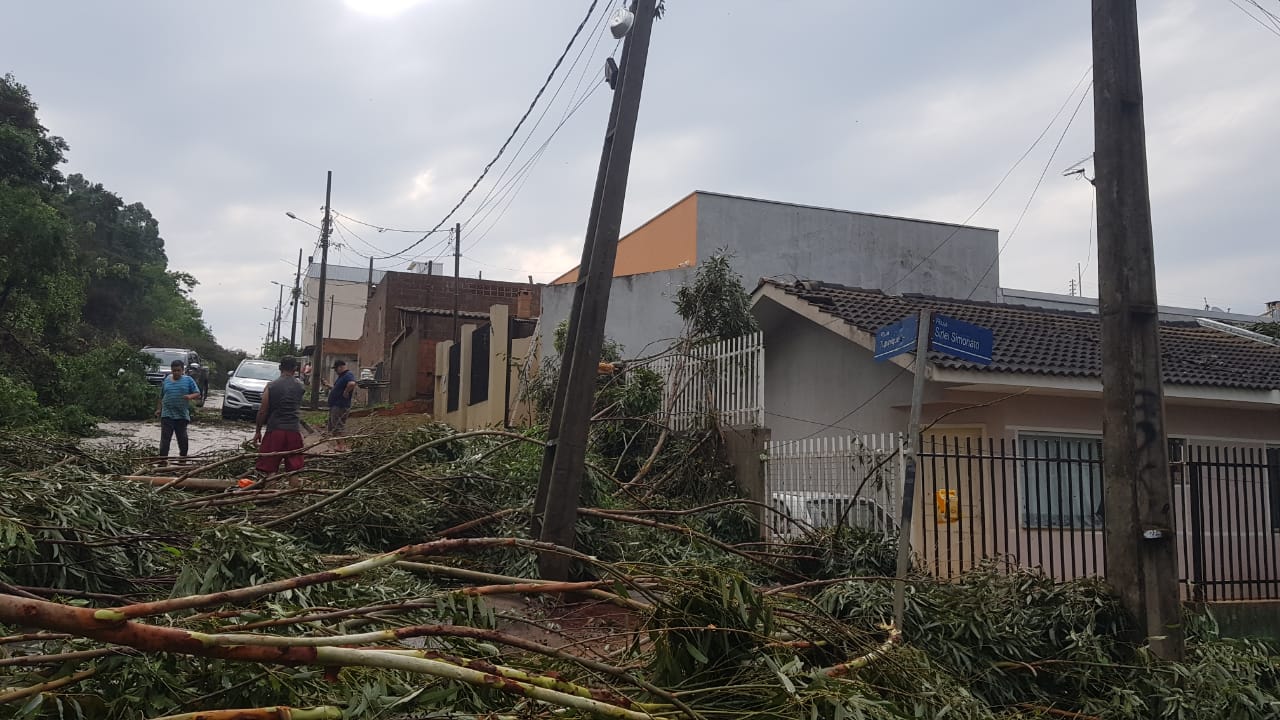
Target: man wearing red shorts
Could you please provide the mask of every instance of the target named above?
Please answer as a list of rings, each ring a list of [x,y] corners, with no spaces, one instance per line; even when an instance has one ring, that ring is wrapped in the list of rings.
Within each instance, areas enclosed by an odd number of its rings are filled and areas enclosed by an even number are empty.
[[[263,392],[261,403],[257,416],[254,443],[259,446],[260,455],[254,467],[261,473],[270,474],[277,472],[282,459],[287,472],[301,470],[305,460],[300,452],[289,454],[274,454],[301,450],[303,446],[300,418],[300,408],[305,390],[295,377],[298,367],[297,359],[285,356],[280,363],[280,377],[267,385]],[[266,430],[265,437],[262,430],[265,424]]]

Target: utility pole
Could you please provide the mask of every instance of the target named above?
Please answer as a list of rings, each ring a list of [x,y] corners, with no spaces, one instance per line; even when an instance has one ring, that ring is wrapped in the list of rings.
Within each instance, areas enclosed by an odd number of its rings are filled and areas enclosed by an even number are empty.
[[[543,541],[569,547],[574,546],[577,515],[585,459],[587,439],[629,171],[651,33],[658,0],[636,0],[633,25],[625,43],[601,159],[574,295],[556,394],[553,401],[551,423],[536,496],[533,531]],[[544,553],[539,556],[540,577],[561,581],[568,578],[569,559],[560,554]]]
[[[278,300],[274,320],[274,330],[275,342],[278,343],[281,337],[281,328],[283,308],[283,295],[284,285],[278,285]]]
[[[327,262],[331,224],[330,210],[331,204],[332,171],[327,171],[325,206],[321,230],[321,262],[316,306],[317,317],[314,335],[314,344],[312,358],[312,376],[311,380],[312,392],[310,406],[312,410],[318,409],[322,374],[324,326],[324,298],[326,290]]]
[[[291,353],[297,353],[296,337],[298,305],[301,291],[300,286],[300,276],[302,256],[303,251],[300,247],[294,286],[292,290],[292,316],[290,341]]]
[[[1098,224],[1099,306],[1101,325],[1103,401],[1103,454],[1107,577],[1157,657],[1180,661],[1184,652],[1175,534],[1158,336],[1159,328],[1147,165],[1136,0],[1092,0],[1095,126],[1095,162]]]
[[[453,340],[455,344],[460,343],[459,324],[460,282],[460,245],[461,241],[460,228],[460,223],[455,223],[454,234],[455,247],[454,260],[454,277],[453,292],[454,296],[453,321]]]

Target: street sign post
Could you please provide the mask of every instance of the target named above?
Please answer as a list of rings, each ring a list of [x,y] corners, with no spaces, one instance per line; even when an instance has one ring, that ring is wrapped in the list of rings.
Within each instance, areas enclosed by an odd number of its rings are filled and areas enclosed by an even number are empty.
[[[930,349],[948,354],[963,360],[982,365],[989,365],[992,361],[993,335],[992,330],[941,315],[934,315]]]
[[[915,314],[902,319],[897,322],[879,329],[876,334],[876,341],[874,359],[878,361],[883,361],[902,353],[914,351],[917,346],[918,318]]]
[[[914,363],[914,380],[906,443],[904,450],[904,468],[896,576],[893,597],[894,626],[901,632],[905,605],[905,579],[909,563],[921,412],[925,382],[925,358],[928,350],[944,353],[976,364],[987,365],[992,361],[993,334],[991,330],[942,315],[934,315],[927,309],[922,309],[919,313],[879,329],[876,333],[874,360],[883,361],[902,353],[916,351]]]

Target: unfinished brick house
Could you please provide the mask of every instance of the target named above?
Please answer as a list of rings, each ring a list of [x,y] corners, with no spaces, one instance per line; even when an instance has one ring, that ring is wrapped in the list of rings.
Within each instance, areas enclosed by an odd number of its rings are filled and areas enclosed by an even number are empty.
[[[391,381],[390,398],[393,402],[416,398],[433,399],[437,343],[454,338],[454,277],[421,273],[387,272],[372,290],[365,314],[359,354],[362,367],[376,368],[381,365],[381,377]],[[461,277],[458,299],[458,325],[488,321],[490,307],[496,304],[507,306],[515,318],[537,318],[540,312],[541,285]]]

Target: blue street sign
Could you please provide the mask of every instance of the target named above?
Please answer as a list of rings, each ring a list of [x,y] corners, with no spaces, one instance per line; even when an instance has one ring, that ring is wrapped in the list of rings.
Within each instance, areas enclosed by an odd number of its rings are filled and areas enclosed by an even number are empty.
[[[983,365],[992,363],[993,334],[991,330],[942,315],[934,315],[930,349],[951,355],[963,360]]]
[[[917,342],[918,330],[918,316],[910,315],[897,322],[881,328],[877,331],[874,358],[878,361],[883,361],[902,353],[915,350]]]

